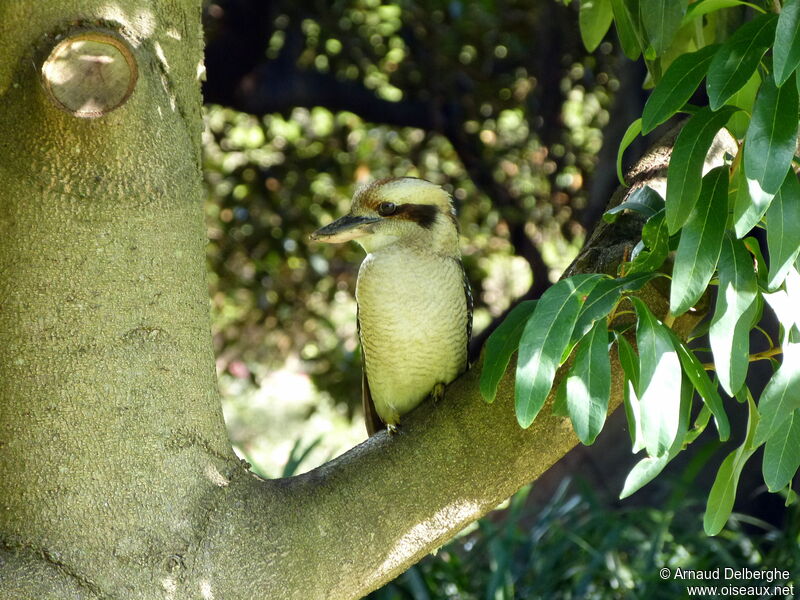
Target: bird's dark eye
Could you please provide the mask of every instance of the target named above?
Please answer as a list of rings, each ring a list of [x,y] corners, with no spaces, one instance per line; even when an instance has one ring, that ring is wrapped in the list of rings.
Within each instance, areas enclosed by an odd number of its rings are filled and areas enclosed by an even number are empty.
[[[378,213],[382,216],[387,216],[391,215],[395,213],[397,208],[395,204],[391,202],[381,202],[378,207]]]

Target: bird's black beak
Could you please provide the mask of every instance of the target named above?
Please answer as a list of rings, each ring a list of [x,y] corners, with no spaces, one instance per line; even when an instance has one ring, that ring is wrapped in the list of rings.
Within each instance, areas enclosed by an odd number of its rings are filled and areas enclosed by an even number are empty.
[[[382,220],[381,217],[359,216],[350,215],[348,214],[319,229],[310,235],[310,239],[327,243],[341,243],[355,239],[371,233],[369,226]]]

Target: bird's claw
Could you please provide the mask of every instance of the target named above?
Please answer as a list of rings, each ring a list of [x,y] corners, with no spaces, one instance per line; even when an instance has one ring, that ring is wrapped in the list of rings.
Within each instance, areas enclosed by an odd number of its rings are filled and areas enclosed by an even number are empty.
[[[431,397],[434,403],[437,403],[444,398],[446,388],[444,383],[439,382],[435,384],[431,392]]]

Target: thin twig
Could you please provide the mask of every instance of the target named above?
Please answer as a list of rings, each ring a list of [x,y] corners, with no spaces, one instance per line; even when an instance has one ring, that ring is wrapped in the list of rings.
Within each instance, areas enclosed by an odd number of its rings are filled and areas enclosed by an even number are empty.
[[[758,353],[752,354],[748,356],[748,362],[755,362],[761,360],[765,360],[777,355],[782,354],[782,347],[777,346]],[[703,363],[702,365],[705,371],[715,370],[715,363]]]

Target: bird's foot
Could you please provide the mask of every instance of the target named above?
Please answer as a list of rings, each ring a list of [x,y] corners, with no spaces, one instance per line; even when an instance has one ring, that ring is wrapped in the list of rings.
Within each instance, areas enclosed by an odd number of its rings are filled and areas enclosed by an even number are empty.
[[[396,435],[400,432],[398,424],[393,424],[387,423],[386,426],[387,431],[390,436]]]
[[[446,388],[444,383],[439,382],[435,384],[430,394],[431,397],[434,403],[437,403],[444,398]]]

